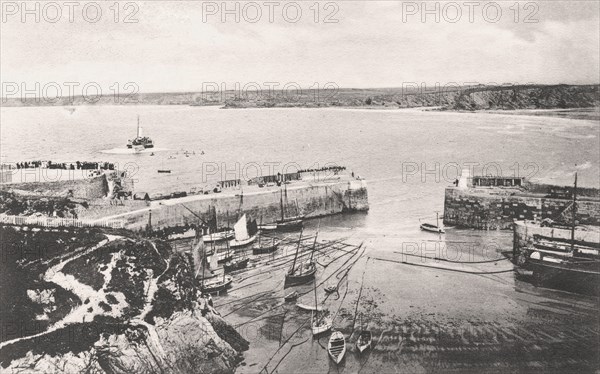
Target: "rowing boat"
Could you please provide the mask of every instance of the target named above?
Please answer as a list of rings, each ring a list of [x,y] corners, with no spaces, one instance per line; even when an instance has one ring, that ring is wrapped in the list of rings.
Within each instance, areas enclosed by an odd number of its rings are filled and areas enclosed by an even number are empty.
[[[337,364],[341,362],[345,354],[346,350],[346,343],[344,335],[338,331],[334,331],[331,336],[329,340],[328,347],[328,351],[329,355],[333,361]]]

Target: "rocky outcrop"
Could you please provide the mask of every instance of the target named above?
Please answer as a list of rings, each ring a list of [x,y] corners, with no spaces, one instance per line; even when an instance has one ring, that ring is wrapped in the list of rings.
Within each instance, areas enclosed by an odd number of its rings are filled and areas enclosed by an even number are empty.
[[[101,373],[130,373],[134,372],[155,373],[233,373],[242,357],[240,353],[248,348],[248,343],[201,298],[191,275],[190,267],[184,257],[172,251],[168,243],[118,237],[109,235],[94,246],[86,247],[44,271],[43,279],[50,277],[62,289],[70,290],[79,301],[65,317],[51,325],[44,331],[2,342],[0,346],[0,370],[4,373],[53,373],[76,372]],[[45,303],[54,296],[50,292],[27,290],[24,294],[27,299]]]

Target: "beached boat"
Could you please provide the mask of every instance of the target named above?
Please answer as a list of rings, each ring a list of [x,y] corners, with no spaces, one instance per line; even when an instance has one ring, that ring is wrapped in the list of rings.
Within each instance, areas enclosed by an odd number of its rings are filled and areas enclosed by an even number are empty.
[[[361,353],[371,347],[372,341],[372,335],[371,331],[367,330],[363,330],[359,332],[359,336],[357,342],[356,341],[356,346],[360,354]]]
[[[438,233],[445,233],[445,230],[443,226],[440,226],[439,221],[439,215],[436,211],[436,223],[435,225],[430,223],[422,223],[420,226],[421,229],[425,231],[433,232]]]
[[[278,248],[279,244],[280,243],[276,242],[274,244],[268,245],[264,245],[256,247],[253,248],[253,254],[255,255],[272,253],[276,251]]]
[[[266,254],[274,252],[278,249],[279,244],[279,240],[278,242],[274,237],[271,241],[266,241],[266,242],[261,240],[261,235],[259,234],[257,246],[253,247],[253,254],[256,255],[262,254]]]
[[[247,268],[249,262],[249,258],[245,256],[245,252],[246,251],[242,250],[237,252],[238,256],[232,260],[228,261],[224,266],[224,270],[226,273],[242,269]]]
[[[325,309],[323,307],[318,305],[316,306],[299,303],[297,303],[296,306],[300,309],[307,311],[321,311]]]
[[[203,241],[206,243],[217,242],[226,240],[230,239],[234,237],[234,230],[226,229],[224,231],[212,232],[208,234],[202,236]]]
[[[249,224],[247,220],[245,213],[242,216],[234,226],[234,239],[228,242],[231,248],[242,247],[248,245],[252,243],[256,240],[257,236],[256,234],[258,230],[255,221],[253,221]],[[249,225],[250,225],[251,230],[249,230]]]
[[[261,224],[258,226],[259,230],[270,231],[272,231],[277,229],[277,225],[276,223],[272,223],[270,224]]]
[[[313,311],[311,317],[311,329],[313,335],[318,335],[325,332],[330,330],[332,327],[332,320],[329,311],[324,310],[322,311]]]
[[[288,302],[293,301],[295,301],[298,297],[299,295],[297,291],[294,291],[284,296],[284,301]]]
[[[219,227],[218,219],[215,206],[210,206],[208,214],[209,218],[207,222],[208,228],[208,233],[202,236],[203,241],[206,243],[220,242],[221,241],[230,239],[234,237],[234,231],[228,227],[229,223],[229,219],[227,219],[227,225],[224,227]]]
[[[205,282],[201,285],[201,292],[209,294],[219,293],[224,291],[230,288],[232,284],[232,280],[233,280],[231,276],[225,276],[225,274],[222,278],[220,277],[217,279]]]
[[[600,247],[600,243],[585,243],[589,245],[582,245],[575,240],[577,209],[577,172],[575,178],[573,194],[573,200],[571,206],[571,232],[570,239],[564,240],[553,240],[549,237],[544,240],[537,238],[527,253],[525,267],[533,271],[533,277],[536,285],[550,285],[574,287],[578,289],[590,289],[597,293],[600,288],[600,260],[597,249]]]
[[[202,240],[198,240],[198,242],[192,251],[192,257],[199,256],[192,262],[196,265],[199,261],[201,265],[197,267],[195,274],[195,278],[201,282],[200,289],[202,293],[219,293],[224,291],[231,287],[232,283],[232,279],[230,276],[226,276],[224,272],[222,277],[217,277],[213,271],[217,266],[217,260],[216,256],[212,256],[209,264],[206,257],[204,243]]]
[[[226,273],[246,268],[249,262],[249,258],[244,258],[246,259],[236,260],[232,260],[228,262],[224,265],[224,269]]]
[[[333,285],[329,286],[328,286],[324,288],[325,292],[328,293],[332,293],[336,291],[337,291],[337,286]]]
[[[344,335],[338,331],[334,331],[331,336],[328,343],[328,351],[329,355],[334,362],[338,365],[342,360],[346,352],[346,343]]]
[[[296,200],[296,215],[292,217],[285,217],[284,201],[284,197],[283,190],[280,190],[280,199],[281,219],[276,221],[276,226],[277,230],[282,231],[296,231],[302,229],[304,216],[300,215],[298,205]],[[287,189],[284,183],[284,187],[286,191],[285,196],[285,205],[287,205]]]
[[[302,239],[302,235],[303,231],[301,230],[297,248],[291,268],[285,276],[285,280],[284,287],[303,284],[307,283],[314,280],[317,269],[313,258],[318,232],[315,235],[315,240],[311,254],[310,260],[304,263],[301,263],[297,268],[296,265],[297,259]]]

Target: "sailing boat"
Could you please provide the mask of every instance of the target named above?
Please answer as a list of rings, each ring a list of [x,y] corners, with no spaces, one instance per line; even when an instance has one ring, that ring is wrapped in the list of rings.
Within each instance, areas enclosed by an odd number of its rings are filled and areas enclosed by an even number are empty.
[[[303,230],[301,229],[300,235],[298,243],[292,266],[288,272],[285,276],[285,282],[284,287],[295,285],[303,284],[308,282],[314,280],[317,269],[315,263],[313,262],[313,258],[316,242],[316,237],[318,233],[315,236],[315,244],[313,247],[310,260],[306,263],[302,263],[296,268],[296,264],[301,244]]]
[[[328,351],[329,355],[333,361],[337,364],[341,362],[344,357],[346,350],[346,343],[344,335],[339,331],[335,331],[331,336],[328,343]]]
[[[245,255],[245,251],[243,248],[242,250],[237,252],[239,254],[243,254],[243,256],[239,256],[236,259],[228,261],[224,266],[224,271],[227,273],[233,271],[242,269],[246,268],[249,262],[249,258]],[[227,242],[228,244],[228,248],[229,246],[229,242]]]
[[[435,225],[428,223],[422,223],[420,226],[421,229],[425,231],[433,232],[438,233],[445,233],[444,227],[439,225],[439,214],[440,213],[436,212],[436,223]]]
[[[259,233],[257,246],[252,249],[254,255],[265,254],[271,253],[276,251],[277,250],[279,245],[279,241],[278,241],[273,237],[271,241],[266,241],[268,242],[261,241],[261,237],[262,237],[261,233]],[[259,227],[263,226],[262,223]]]
[[[218,228],[217,216],[216,211],[214,206],[211,208],[209,208],[210,214],[210,220],[208,223],[208,234],[202,236],[203,242],[217,242],[225,240],[230,239],[234,236],[234,231],[226,227],[224,228]]]
[[[326,310],[318,311],[317,286],[316,281],[314,285],[315,310],[311,312],[311,328],[313,335],[317,335],[324,332],[329,330],[332,326],[332,320],[329,311],[325,309]],[[316,243],[316,237],[315,240]]]
[[[234,226],[234,239],[229,242],[230,247],[233,248],[245,246],[252,243],[256,240],[257,235],[256,234],[258,230],[255,220],[252,220],[250,223],[247,221],[246,214],[243,214],[242,216]]]
[[[296,200],[296,207],[297,215],[290,217],[285,217],[285,212],[283,198],[283,189],[280,189],[280,201],[281,215],[281,219],[276,222],[277,230],[284,231],[294,231],[303,228],[303,216],[299,214],[299,210],[298,205]],[[284,183],[285,192],[286,190],[285,196],[286,204],[287,206],[287,188]]]
[[[133,140],[129,140],[127,144],[127,148],[134,148],[138,152],[144,149],[149,148],[153,148],[154,144],[151,138],[142,135],[142,128],[140,127],[139,116],[138,114],[137,121],[137,132],[136,136]]]
[[[567,242],[569,245],[568,250],[561,241],[551,239],[543,241],[537,240],[529,250],[527,258],[526,266],[532,270],[534,279],[537,284],[544,284],[554,280],[558,284],[564,285],[569,284],[579,286],[597,288],[600,283],[600,259],[597,255],[598,244],[594,243],[596,248],[576,245],[575,235],[576,225],[577,203],[577,173],[575,173],[573,200],[571,205],[572,213],[570,229],[571,233],[570,238]]]
[[[201,279],[201,284],[200,288],[202,293],[219,293],[231,287],[232,279],[230,276],[226,276],[224,271],[223,277],[217,277],[211,269],[216,269],[217,265],[217,256],[215,255],[211,256],[211,263],[207,264],[203,241],[199,240],[195,250],[202,255],[201,266],[196,273],[196,279]],[[211,279],[207,281],[206,279]]]
[[[228,240],[226,243],[226,251],[222,253],[217,254],[217,264],[221,264],[229,262],[233,259],[233,254],[230,247],[229,242]]]

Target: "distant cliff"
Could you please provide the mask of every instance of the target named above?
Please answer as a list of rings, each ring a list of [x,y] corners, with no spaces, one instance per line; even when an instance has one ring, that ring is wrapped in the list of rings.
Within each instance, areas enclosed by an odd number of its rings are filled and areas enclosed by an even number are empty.
[[[72,100],[63,98],[51,103],[42,100],[36,101],[31,98],[24,101],[17,98],[3,99],[3,106],[65,106],[88,105],[184,105],[200,106],[217,105],[227,108],[310,107],[373,107],[400,108],[437,107],[442,110],[495,110],[587,108],[600,106],[599,85],[532,85],[492,86],[478,85],[424,90],[412,88],[356,89],[343,88],[332,90],[312,90],[290,91],[274,90],[239,92],[234,91],[214,92],[150,93],[130,95],[126,97],[105,96],[92,100],[85,100],[81,97],[76,97]]]

